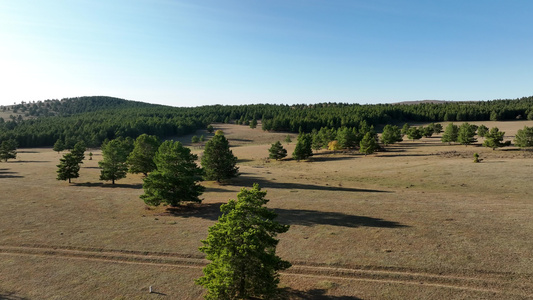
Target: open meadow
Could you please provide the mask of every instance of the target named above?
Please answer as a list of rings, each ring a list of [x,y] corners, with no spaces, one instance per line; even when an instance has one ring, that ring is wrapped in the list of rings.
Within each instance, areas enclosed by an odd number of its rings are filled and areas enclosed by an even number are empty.
[[[353,152],[319,150],[309,161],[297,162],[291,159],[277,161],[267,160],[270,144],[280,140],[291,156],[297,136],[291,133],[292,143],[283,142],[287,133],[272,133],[237,125],[214,124],[215,129],[223,130],[239,160],[240,176],[224,185],[209,181],[201,183],[207,188],[201,205],[189,205],[169,212],[165,207],[150,208],[138,197],[143,193],[141,175],[129,175],[114,185],[99,180],[98,161],[102,159],[100,150],[88,149],[78,178],[71,183],[56,180],[56,171],[61,155],[49,148],[18,149],[17,159],[0,163],[0,299],[200,299],[204,290],[192,281],[201,275],[206,262],[198,249],[209,228],[218,219],[220,205],[235,197],[241,188],[251,188],[254,182],[267,191],[268,207],[278,212],[278,222],[292,225],[287,233],[279,235],[278,255],[294,265],[281,274],[281,285],[292,299],[533,299],[533,152],[510,147],[494,150],[475,145],[467,146],[442,144],[439,136],[387,146],[384,151],[366,156]],[[506,131],[505,140],[512,140],[518,129],[533,125],[533,121],[469,122]],[[473,163],[474,152],[480,153],[481,163]],[[191,135],[178,139],[190,146]],[[201,154],[199,146],[191,146],[194,153]],[[95,155],[88,161],[90,150]],[[148,293],[149,285],[156,293]]]

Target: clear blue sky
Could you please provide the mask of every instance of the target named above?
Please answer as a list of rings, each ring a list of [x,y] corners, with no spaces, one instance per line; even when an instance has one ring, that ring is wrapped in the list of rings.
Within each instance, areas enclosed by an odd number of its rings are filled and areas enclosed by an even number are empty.
[[[0,104],[11,104],[15,102],[79,96],[102,95],[176,106],[190,106],[216,104],[347,102],[352,103],[381,103],[429,99],[452,100],[487,100],[499,98],[513,98],[533,95],[533,0],[445,0],[439,1],[417,0],[224,0],[112,0],[52,0],[48,1],[0,0]]]

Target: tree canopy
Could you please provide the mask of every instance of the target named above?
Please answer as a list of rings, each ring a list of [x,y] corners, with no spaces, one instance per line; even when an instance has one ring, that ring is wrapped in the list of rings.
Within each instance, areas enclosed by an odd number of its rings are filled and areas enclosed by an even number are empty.
[[[161,143],[157,137],[152,135],[143,134],[138,136],[134,143],[134,146],[132,151],[128,156],[126,161],[129,166],[129,172],[134,174],[141,173],[146,176],[157,167],[154,161],[154,157]]]
[[[58,167],[57,174],[57,180],[68,180],[69,184],[72,178],[78,178],[79,176],[80,165],[79,161],[79,157],[76,157],[76,155],[71,153],[65,153],[61,159],[60,157],[60,163],[56,166]]]
[[[146,204],[156,206],[163,204],[173,206],[177,206],[182,202],[188,201],[193,202],[201,202],[199,197],[205,189],[205,188],[197,183],[201,180],[202,170],[196,165],[197,155],[191,153],[190,149],[185,147],[179,142],[167,140],[161,144],[156,153],[154,158],[156,169],[143,179],[143,184],[144,194],[139,197],[144,200]]]
[[[278,271],[287,269],[292,265],[276,255],[276,247],[279,241],[275,238],[277,234],[287,232],[290,226],[275,222],[276,213],[264,206],[269,202],[265,198],[266,192],[261,190],[255,183],[251,190],[243,188],[237,196],[237,200],[231,200],[221,206],[222,215],[217,222],[209,228],[207,239],[202,241],[203,246],[199,249],[207,255],[207,259],[211,261],[203,270],[204,275],[196,280],[197,284],[204,286],[207,290],[206,299],[248,299],[253,298],[270,299],[278,293],[279,276]]]
[[[449,144],[453,142],[457,142],[458,132],[458,126],[453,124],[454,123],[449,123],[451,124],[448,124],[442,136],[441,141],[449,143]]]
[[[463,123],[458,129],[457,140],[460,144],[465,145],[469,145],[475,142],[476,142],[475,135],[476,134],[477,126],[469,124],[470,123]]]
[[[392,144],[403,141],[401,133],[401,130],[397,127],[399,126],[387,124],[384,128],[382,133],[381,136],[381,140],[383,144],[387,145]]]
[[[490,129],[490,131],[486,134],[485,139],[484,143],[483,141],[483,146],[491,148],[494,150],[497,148],[501,147],[505,144],[502,143],[505,132],[499,131],[499,128],[495,127],[494,127]]]
[[[229,147],[229,143],[222,131],[218,131],[213,138],[207,142],[201,159],[201,164],[204,169],[206,180],[215,180],[218,182],[238,176],[237,158],[233,154]]]
[[[529,147],[533,147],[533,127],[530,127],[524,126],[524,128],[519,130],[518,131],[515,137],[514,141],[516,146],[523,148]]]
[[[306,159],[313,155],[312,148],[312,139],[310,134],[300,133],[294,150],[292,156],[295,160],[299,161],[305,159]]]
[[[17,155],[17,142],[12,139],[8,139],[10,140],[5,140],[1,142],[0,147],[0,161],[2,160],[6,162],[7,162],[8,159],[15,159]]]
[[[98,163],[101,170],[100,180],[111,181],[115,185],[115,181],[126,177],[127,172],[128,168],[126,161],[128,156],[132,149],[132,142],[126,139],[118,138],[105,143],[102,146],[102,152],[103,160]]]
[[[287,150],[283,148],[280,141],[275,142],[277,143],[272,144],[270,148],[269,149],[269,158],[277,160],[280,160],[287,156]]]
[[[376,138],[375,134],[372,134],[372,132],[367,132],[363,138],[360,143],[360,147],[359,151],[364,154],[366,155],[374,153],[377,148]]]

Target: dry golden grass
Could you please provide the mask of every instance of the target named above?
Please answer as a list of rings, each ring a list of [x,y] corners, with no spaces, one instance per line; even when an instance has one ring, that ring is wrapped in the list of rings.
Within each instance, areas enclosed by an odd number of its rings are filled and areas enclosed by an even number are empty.
[[[477,146],[443,145],[438,137],[413,142],[406,141],[373,155],[365,156],[350,152],[333,154],[323,150],[306,162],[266,160],[270,144],[280,139],[291,154],[297,137],[288,146],[283,141],[286,134],[265,132],[243,126],[221,124],[214,127],[224,131],[234,148],[242,175],[226,185],[204,182],[207,188],[202,206],[190,206],[169,214],[164,207],[147,208],[139,197],[142,192],[140,176],[129,175],[114,186],[98,181],[100,152],[95,149],[93,160],[85,160],[78,178],[72,184],[54,179],[60,155],[50,149],[20,149],[18,159],[0,164],[0,178],[4,195],[0,197],[0,299],[154,299],[196,299],[201,297],[202,289],[193,283],[205,262],[197,249],[219,214],[219,205],[236,196],[241,187],[249,187],[256,182],[268,192],[269,206],[278,212],[280,222],[292,225],[291,229],[279,237],[278,254],[295,266],[282,274],[282,284],[293,298],[330,299],[525,299],[533,296],[533,238],[532,153],[511,148],[494,151]],[[523,125],[533,126],[533,121],[471,123],[498,126],[510,139]],[[474,151],[484,160],[478,164],[472,163]],[[161,294],[148,294],[148,285]],[[192,135],[180,139],[188,145]],[[195,153],[202,153],[196,145]]]

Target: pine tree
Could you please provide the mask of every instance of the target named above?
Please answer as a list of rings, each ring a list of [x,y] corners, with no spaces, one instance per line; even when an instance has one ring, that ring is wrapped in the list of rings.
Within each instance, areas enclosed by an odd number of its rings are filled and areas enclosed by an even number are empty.
[[[533,147],[533,127],[530,127],[524,126],[524,128],[519,130],[518,131],[515,137],[515,145],[522,148],[531,147]]]
[[[115,181],[126,177],[127,172],[128,168],[126,161],[128,156],[130,152],[130,148],[129,141],[121,138],[118,138],[103,144],[102,148],[102,152],[103,160],[98,163],[101,170],[100,180],[104,180],[107,181],[111,180],[114,185]]]
[[[407,135],[408,132],[410,128],[410,125],[407,123],[405,123],[402,128],[401,131],[401,133],[403,136]]]
[[[205,180],[215,180],[218,182],[238,176],[238,167],[236,167],[237,159],[229,148],[229,143],[221,131],[217,131],[214,137],[206,143],[204,152],[201,159],[201,164],[205,172]]]
[[[163,203],[174,207],[185,201],[198,202],[202,202],[199,198],[205,188],[197,183],[201,180],[202,170],[196,165],[197,155],[191,154],[191,150],[183,146],[180,142],[176,142],[167,140],[161,144],[156,153],[154,159],[156,169],[143,179],[143,184],[144,194],[140,196],[148,205],[158,206]]]
[[[287,150],[283,148],[283,147],[280,142],[280,141],[275,142],[277,143],[272,144],[270,149],[269,150],[269,158],[277,160],[280,160],[287,156]]]
[[[295,149],[292,155],[292,157],[298,161],[305,159],[313,155],[312,148],[312,143],[310,134],[300,133],[298,137],[297,143],[295,147]]]
[[[375,135],[368,131],[360,142],[360,152],[365,154],[365,156],[369,154],[372,154],[377,149],[377,145]]]
[[[344,128],[340,128],[337,132],[336,139],[338,143],[341,148],[355,148],[357,144],[356,143],[357,138],[354,132],[348,128],[346,127],[342,127]]]
[[[429,125],[425,127],[420,127],[420,129],[421,133],[424,137],[429,138],[434,134],[434,128],[432,124]]]
[[[290,135],[287,135],[285,139],[285,141],[288,145],[289,144],[293,141],[292,140]]]
[[[490,129],[490,130],[486,135],[485,141],[483,142],[483,146],[491,148],[495,151],[495,148],[501,147],[505,144],[502,143],[505,132],[501,132],[497,127],[494,127]]]
[[[208,125],[207,128],[207,130],[209,133],[213,133],[214,129],[215,128],[211,125]],[[229,120],[226,122],[224,123],[229,123]]]
[[[63,155],[63,158],[60,158],[60,164],[56,166],[58,167],[57,174],[57,180],[67,180],[70,184],[72,178],[78,178],[79,176],[80,165],[79,164],[79,157],[71,153],[67,153]]]
[[[422,138],[422,133],[420,129],[416,127],[410,127],[407,133],[408,138],[414,141]]]
[[[401,133],[401,130],[396,126],[387,124],[384,128],[381,136],[381,140],[383,144],[387,145],[392,144],[403,141]]]
[[[488,132],[489,128],[484,125],[480,125],[477,130],[477,135],[480,137],[484,138]]]
[[[58,154],[65,149],[63,142],[61,139],[59,139],[54,143],[53,147],[53,151],[57,151],[58,153]]]
[[[126,161],[129,166],[129,172],[134,174],[141,173],[146,177],[148,173],[156,169],[156,165],[154,161],[154,157],[161,143],[157,137],[152,135],[143,134],[138,136],[134,143],[134,147],[132,151],[128,156],[127,161]]]
[[[253,118],[249,125],[250,127],[250,128],[254,129],[256,128],[258,123],[256,119],[254,118]]]
[[[442,132],[443,128],[441,124],[439,123],[431,123],[433,124],[433,128],[434,134],[440,134],[438,133]]]
[[[76,143],[71,151],[72,155],[77,159],[78,163],[79,164],[83,163],[83,159],[85,158],[84,154],[86,150],[86,147],[84,142],[82,141],[80,141]]]
[[[200,141],[198,136],[196,135],[195,135],[191,138],[191,142],[194,143],[199,143],[199,141]]]
[[[453,142],[457,142],[458,132],[458,127],[452,123],[450,123],[446,128],[442,136],[441,141],[449,143],[449,144]]]
[[[6,163],[8,159],[15,159],[17,155],[17,143],[14,139],[10,139],[8,140],[4,140],[0,145],[0,160],[4,160]]]
[[[457,141],[461,144],[465,145],[465,146],[473,143],[477,140],[474,138],[476,130],[476,127],[473,125],[468,124],[470,123],[464,123],[459,127],[458,132]]]
[[[211,261],[203,270],[204,275],[196,280],[197,284],[204,286],[207,290],[206,299],[271,299],[278,293],[279,276],[278,271],[287,269],[292,265],[277,256],[275,251],[278,241],[275,235],[289,231],[289,226],[280,224],[274,220],[277,214],[263,206],[269,201],[265,198],[266,194],[256,183],[251,190],[243,188],[237,196],[237,201],[231,200],[220,207],[223,214],[213,226],[209,228],[207,239],[202,241],[203,246],[199,249],[207,255],[207,259]]]

